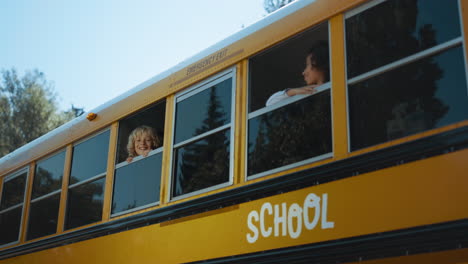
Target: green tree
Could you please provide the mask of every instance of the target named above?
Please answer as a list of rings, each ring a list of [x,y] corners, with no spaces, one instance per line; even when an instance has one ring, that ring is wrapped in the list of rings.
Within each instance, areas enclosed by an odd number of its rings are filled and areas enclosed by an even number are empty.
[[[44,73],[36,70],[26,72],[23,77],[19,77],[15,69],[5,70],[1,71],[0,90],[0,157],[5,155],[33,140],[72,119],[77,115],[83,113],[82,109],[73,107],[67,111],[60,111],[57,105],[56,94],[53,86],[50,82],[46,80]]]
[[[229,181],[230,141],[230,130],[224,130],[211,135],[197,142],[190,144],[184,148],[180,163],[180,173],[177,174],[178,182],[175,188],[175,195],[179,195],[195,191]],[[214,86],[210,91],[210,96],[207,111],[207,115],[196,131],[196,134],[201,134],[221,126],[226,123],[227,113],[223,110],[220,102],[220,98],[217,94]]]
[[[277,10],[294,1],[295,0],[264,0],[264,9],[269,13],[271,13]]]

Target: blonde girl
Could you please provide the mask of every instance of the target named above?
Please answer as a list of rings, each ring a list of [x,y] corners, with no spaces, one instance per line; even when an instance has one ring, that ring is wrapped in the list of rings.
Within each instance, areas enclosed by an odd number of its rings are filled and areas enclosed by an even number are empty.
[[[134,157],[141,156],[146,157],[150,151],[157,148],[161,145],[161,141],[152,127],[147,126],[143,125],[136,128],[130,133],[127,146],[128,155],[127,162],[131,162]]]

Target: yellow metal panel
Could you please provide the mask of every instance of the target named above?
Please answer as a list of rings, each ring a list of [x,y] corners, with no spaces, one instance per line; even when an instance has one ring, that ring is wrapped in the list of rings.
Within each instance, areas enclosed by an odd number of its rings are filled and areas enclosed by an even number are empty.
[[[175,96],[171,95],[166,98],[165,122],[164,129],[164,135],[162,165],[160,192],[160,205],[166,204],[169,200],[170,191],[169,189],[171,170],[171,158],[172,150],[173,130],[174,118]]]
[[[8,263],[30,263],[33,259],[38,263],[95,263],[99,262],[114,263],[178,263],[243,254],[278,248],[287,247],[421,226],[468,218],[468,197],[466,193],[468,178],[466,178],[468,149],[448,154],[385,169],[357,176],[306,188],[171,221],[97,238],[10,259]],[[254,220],[250,223],[257,229],[258,238],[250,243],[247,239],[256,233],[248,225],[250,215],[260,212],[269,203],[275,212],[264,214],[263,221],[265,229],[271,228],[271,234],[264,237],[261,233],[260,220]],[[307,211],[309,225],[317,215],[318,222],[308,230],[304,219],[299,226],[299,219]],[[314,195],[322,199],[316,204],[320,207],[320,213],[305,200]],[[274,213],[285,217],[284,223],[274,224]],[[273,234],[275,229],[280,231],[277,237]],[[283,225],[287,226],[285,234],[282,233]],[[286,210],[282,209],[284,203]]]
[[[248,61],[244,60],[237,66],[236,91],[235,119],[234,122],[235,126],[234,145],[234,184],[244,183],[245,179],[245,171],[246,139],[247,105],[247,91]]]
[[[26,239],[26,235],[29,217],[29,212],[32,188],[35,174],[35,170],[36,162],[33,162],[29,165],[28,174],[26,185],[26,191],[25,189],[26,195],[24,199],[25,199],[23,203],[23,214],[21,227],[20,234],[20,243],[22,243],[27,240]]]
[[[115,123],[111,125],[110,130],[109,147],[107,163],[107,170],[105,184],[104,197],[102,219],[104,221],[109,220],[110,218],[112,203],[113,184],[115,171],[116,148],[117,144],[119,123],[115,121]]]
[[[57,223],[57,233],[59,234],[63,232],[64,228],[64,224],[66,211],[67,199],[69,181],[71,170],[71,166],[73,147],[72,145],[68,145],[66,148],[66,152],[64,168],[63,172],[62,185],[60,200],[59,211]]]
[[[333,138],[333,150],[335,158],[343,158],[347,156],[348,152],[347,123],[346,77],[345,68],[345,59],[344,20],[344,15],[339,15],[330,19],[330,31],[331,53],[331,58],[332,98],[333,104],[332,102]]]

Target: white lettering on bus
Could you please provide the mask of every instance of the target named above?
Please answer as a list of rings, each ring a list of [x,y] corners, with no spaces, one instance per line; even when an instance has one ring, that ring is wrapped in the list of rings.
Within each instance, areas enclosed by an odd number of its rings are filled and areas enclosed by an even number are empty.
[[[259,211],[254,210],[249,213],[247,219],[247,226],[251,232],[247,233],[246,238],[249,243],[254,243],[259,239],[260,235],[264,238],[269,238],[273,232],[275,237],[282,236],[288,236],[294,239],[300,237],[304,226],[306,230],[313,230],[318,224],[320,219],[320,225],[322,229],[329,229],[334,228],[334,222],[327,221],[328,194],[324,194],[320,197],[313,193],[309,193],[306,197],[302,206],[296,203],[290,204],[289,209],[286,202],[273,205],[269,202],[264,203],[261,207]],[[268,217],[272,217],[273,226],[267,226],[265,219]],[[313,211],[313,217],[309,214]]]

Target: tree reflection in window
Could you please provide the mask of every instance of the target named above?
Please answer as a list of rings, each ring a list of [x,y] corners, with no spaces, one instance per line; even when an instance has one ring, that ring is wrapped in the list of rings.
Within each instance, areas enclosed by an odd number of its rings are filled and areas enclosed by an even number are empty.
[[[272,111],[249,120],[248,165],[248,176],[252,175],[325,154],[332,151],[330,99],[330,91],[324,91],[324,92]]]
[[[1,188],[0,207],[0,246],[7,244],[14,243],[19,241],[20,230],[23,212],[24,198],[25,190],[28,177],[28,172],[26,168],[20,171],[7,176],[0,180],[3,185]]]
[[[230,126],[231,120],[232,91],[233,83],[231,77],[210,87],[182,101],[177,107],[183,104],[185,109],[192,109],[196,108],[200,110],[196,113],[198,122],[191,122],[191,127],[187,129],[191,131],[192,138],[180,137],[179,141],[185,140],[190,142],[180,146],[176,146],[174,153],[174,174],[172,188],[172,196],[178,196],[197,191],[228,182],[230,178],[231,136],[231,130]],[[177,125],[181,124],[181,120],[191,118],[190,111],[185,110],[177,113],[176,119]],[[176,127],[176,131],[181,131],[182,127],[187,127],[187,124]],[[203,136],[200,138],[193,139],[194,136],[199,136]],[[183,135],[188,135],[184,131]]]
[[[102,217],[102,212],[104,188],[105,178],[102,178],[95,181],[85,184],[80,185],[69,190],[68,197],[68,206],[66,222],[66,229],[69,229],[100,221]]]
[[[70,183],[68,191],[65,230],[100,221],[102,217],[103,195],[106,176],[107,159],[108,155],[110,131],[106,130],[82,142],[75,145],[73,149],[73,157],[70,178]]]
[[[377,5],[347,19],[346,24],[348,67],[348,77],[353,77],[371,70],[381,71],[380,67],[411,55],[418,56],[418,52],[434,47],[431,56],[415,57],[412,62],[399,65],[394,69],[383,71],[372,77],[351,83],[348,88],[351,149],[354,150],[410,135],[416,133],[439,127],[465,119],[468,114],[467,104],[466,73],[460,41],[453,48],[440,46],[460,36],[459,18],[456,0],[441,1],[433,0],[391,0]]]

